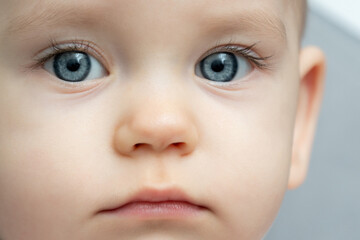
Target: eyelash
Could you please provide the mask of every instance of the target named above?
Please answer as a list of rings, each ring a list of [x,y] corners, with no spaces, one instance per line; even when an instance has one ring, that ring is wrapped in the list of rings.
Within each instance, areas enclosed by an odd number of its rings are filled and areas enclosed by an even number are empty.
[[[230,43],[226,44],[228,45],[224,45],[218,46],[212,49],[203,56],[202,55],[201,60],[208,56],[215,53],[224,52],[229,52],[239,56],[241,56],[245,58],[258,68],[264,70],[270,70],[272,67],[268,60],[273,57],[272,56],[272,55],[264,57],[256,56],[254,56],[254,50],[257,44],[255,43],[247,47],[241,47],[237,45]]]
[[[35,59],[35,63],[30,68],[35,69],[41,67],[50,59],[61,53],[74,51],[83,52],[89,54],[90,51],[95,52],[96,57],[97,56],[102,55],[96,52],[96,50],[92,50],[95,48],[95,44],[92,43],[84,40],[78,41],[74,40],[69,43],[59,43],[54,40],[50,40],[50,47],[45,51],[49,51],[49,53],[42,57],[36,58]]]
[[[241,56],[245,58],[258,68],[264,70],[269,70],[272,68],[270,63],[268,61],[272,56],[272,55],[264,57],[256,56],[255,57],[253,53],[257,43],[255,43],[247,47],[241,47],[230,42],[228,44],[215,47],[202,56],[201,60],[208,56],[215,53],[222,52],[230,52],[236,55]],[[41,57],[35,59],[35,63],[30,68],[35,69],[41,67],[50,59],[55,56],[64,52],[77,51],[88,53],[90,49],[95,49],[95,44],[84,40],[78,41],[74,40],[69,43],[62,43],[60,44],[54,40],[51,39],[49,48],[50,53],[45,56]],[[98,53],[94,55],[102,56],[95,50],[91,51]]]

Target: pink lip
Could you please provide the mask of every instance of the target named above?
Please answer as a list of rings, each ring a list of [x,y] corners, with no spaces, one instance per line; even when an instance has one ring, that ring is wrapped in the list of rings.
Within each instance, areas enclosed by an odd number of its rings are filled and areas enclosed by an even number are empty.
[[[106,209],[100,212],[102,213],[113,214],[126,217],[135,217],[147,219],[162,218],[174,218],[195,216],[196,215],[207,209],[207,208],[196,203],[182,191],[178,189],[167,189],[163,190],[151,189],[143,189],[137,193],[128,200],[114,208]]]

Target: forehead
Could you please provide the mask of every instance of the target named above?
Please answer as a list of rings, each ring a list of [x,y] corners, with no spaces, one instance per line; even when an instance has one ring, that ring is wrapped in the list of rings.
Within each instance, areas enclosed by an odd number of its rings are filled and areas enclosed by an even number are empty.
[[[234,14],[240,14],[246,11],[251,12],[260,11],[269,15],[281,18],[287,6],[286,1],[280,0],[198,0],[194,1],[190,0],[186,0],[171,2],[164,0],[154,0],[150,1],[136,0],[79,0],[75,1],[71,0],[64,0],[60,1],[52,0],[0,0],[0,3],[2,16],[7,16],[8,19],[15,19],[19,16],[28,15],[30,19],[32,15],[38,16],[53,15],[58,14],[59,18],[63,14],[73,14],[78,15],[85,13],[89,15],[88,18],[104,18],[104,16],[112,17],[127,13],[128,16],[140,17],[134,13],[140,13],[143,18],[149,17],[153,19],[157,17],[164,21],[165,19],[169,21],[179,15],[185,15],[193,19],[197,18],[200,19],[208,16],[223,17],[230,16]]]
[[[166,9],[170,10],[171,6],[176,6],[176,10],[180,10],[185,7],[187,11],[196,11],[200,10],[204,11],[215,8],[220,12],[227,9],[232,9],[260,7],[269,8],[280,9],[287,4],[288,0],[195,0],[197,1],[189,0],[176,1],[171,2],[164,0],[154,0],[150,1],[138,0],[80,0],[75,1],[67,0],[58,1],[56,0],[0,0],[0,4],[6,7],[6,11],[10,9],[20,11],[30,9],[34,7],[38,9],[42,7],[55,7],[68,5],[69,7],[73,6],[74,9],[78,7],[85,8],[101,7],[99,10],[103,9],[103,6],[109,10],[114,9],[119,10],[134,7],[139,8],[143,10],[155,12],[158,10]]]
[[[125,28],[128,26],[134,27],[134,23],[142,23],[135,26],[136,28],[155,31],[159,28],[164,29],[168,28],[171,29],[177,26],[190,25],[206,26],[215,30],[219,29],[232,31],[234,28],[256,32],[260,34],[272,33],[272,37],[279,38],[279,40],[286,40],[287,31],[289,31],[288,22],[289,5],[287,0],[184,0],[180,1],[156,0],[149,1],[139,0],[64,0],[60,1],[52,0],[0,0],[0,12],[3,17],[2,21],[4,24],[3,29],[9,32],[19,32],[32,31],[32,28],[39,28],[46,24],[49,27],[57,26],[61,23],[71,25],[91,25],[95,26],[106,23],[110,26]]]

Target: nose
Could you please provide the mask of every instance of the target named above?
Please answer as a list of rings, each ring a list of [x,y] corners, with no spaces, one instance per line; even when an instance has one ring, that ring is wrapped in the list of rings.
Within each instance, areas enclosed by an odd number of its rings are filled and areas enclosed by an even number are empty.
[[[198,140],[198,132],[190,113],[175,103],[171,104],[165,100],[152,103],[150,99],[146,105],[133,109],[131,114],[128,115],[127,119],[121,122],[115,132],[114,142],[116,150],[120,153],[127,156],[133,156],[138,153],[142,152],[163,153],[167,151],[171,151],[182,156],[191,153],[196,147]]]

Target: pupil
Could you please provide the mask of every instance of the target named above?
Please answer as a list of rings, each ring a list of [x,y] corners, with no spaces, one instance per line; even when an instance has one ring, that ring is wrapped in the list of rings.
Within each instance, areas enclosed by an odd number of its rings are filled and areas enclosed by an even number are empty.
[[[77,59],[70,59],[67,63],[67,65],[66,66],[69,71],[73,72],[77,71],[80,67],[80,64]]]
[[[221,60],[215,60],[211,65],[211,69],[215,72],[220,72],[224,69],[224,65]]]

